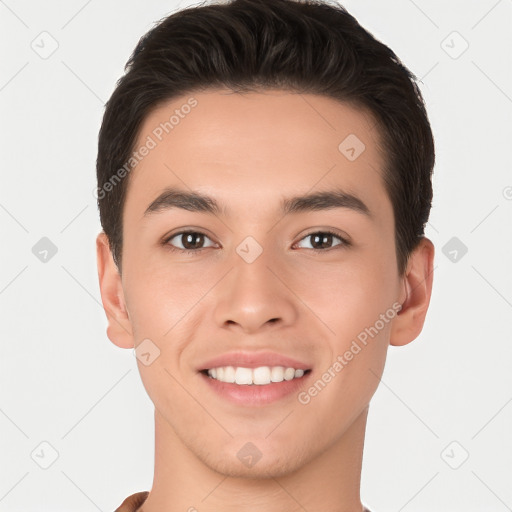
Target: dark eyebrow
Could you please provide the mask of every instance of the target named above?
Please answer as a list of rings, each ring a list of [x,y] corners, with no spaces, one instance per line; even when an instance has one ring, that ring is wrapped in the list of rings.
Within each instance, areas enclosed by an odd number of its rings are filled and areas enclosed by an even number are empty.
[[[225,209],[221,208],[215,199],[197,192],[190,192],[176,188],[166,188],[156,199],[152,201],[145,211],[144,216],[155,213],[158,213],[173,208],[179,208],[194,212],[202,212],[216,215],[225,214]]]
[[[370,211],[366,204],[359,198],[352,194],[347,193],[341,190],[328,190],[294,197],[283,200],[282,207],[283,214],[308,211],[323,210],[338,208],[347,208],[370,217],[371,215]]]
[[[371,217],[370,210],[363,201],[354,195],[340,190],[329,190],[282,199],[281,210],[282,215],[301,212],[324,210],[336,208],[346,208]],[[164,190],[146,209],[144,216],[164,211],[173,208],[179,208],[194,212],[202,212],[214,215],[222,215],[226,216],[227,210],[225,206],[221,206],[215,199],[197,192],[190,192],[180,189],[171,187]]]

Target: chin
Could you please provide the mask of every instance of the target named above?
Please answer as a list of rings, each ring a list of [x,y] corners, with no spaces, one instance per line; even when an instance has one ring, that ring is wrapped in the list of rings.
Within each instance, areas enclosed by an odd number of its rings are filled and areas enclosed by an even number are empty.
[[[234,478],[263,479],[278,478],[291,474],[300,468],[305,462],[304,454],[298,453],[296,444],[290,446],[285,449],[281,446],[279,452],[269,442],[264,440],[252,442],[246,439],[242,440],[234,440],[219,451],[210,451],[206,454],[196,453],[204,464],[220,474]]]

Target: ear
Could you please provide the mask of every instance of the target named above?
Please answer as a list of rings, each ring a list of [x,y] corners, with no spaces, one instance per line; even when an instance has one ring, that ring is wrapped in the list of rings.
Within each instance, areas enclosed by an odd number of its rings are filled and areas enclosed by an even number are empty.
[[[107,335],[110,340],[116,345],[121,348],[133,348],[134,344],[130,320],[128,314],[125,303],[121,277],[112,256],[108,240],[106,235],[103,231],[96,237],[97,260],[98,274],[101,297],[104,309],[108,320]]]
[[[396,346],[405,345],[417,338],[422,331],[431,296],[433,280],[433,264],[435,249],[429,238],[423,237],[414,251],[411,253],[403,280],[403,291],[400,302],[403,307],[393,321],[390,339],[390,344]]]

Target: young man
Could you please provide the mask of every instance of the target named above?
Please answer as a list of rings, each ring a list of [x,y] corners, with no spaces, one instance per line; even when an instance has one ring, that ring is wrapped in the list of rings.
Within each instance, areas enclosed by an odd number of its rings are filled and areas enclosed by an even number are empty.
[[[119,347],[135,349],[142,382],[155,407],[155,464],[152,490],[131,494],[117,510],[152,512],[256,512],[361,512],[360,479],[368,406],[383,372],[388,345],[406,345],[421,333],[431,296],[434,247],[423,233],[432,202],[433,139],[421,96],[412,76],[390,49],[374,39],[341,6],[290,0],[236,0],[183,10],[163,20],[140,41],[107,105],[100,136],[97,166],[99,207],[103,230],[97,238],[99,280],[110,340]]]

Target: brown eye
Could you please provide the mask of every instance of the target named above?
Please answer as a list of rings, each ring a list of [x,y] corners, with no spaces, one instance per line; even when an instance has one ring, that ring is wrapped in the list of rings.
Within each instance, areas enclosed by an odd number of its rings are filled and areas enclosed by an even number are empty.
[[[341,245],[342,246],[349,245],[349,242],[340,236],[335,233],[328,231],[319,231],[307,235],[301,240],[310,240],[310,247],[304,247],[304,248],[322,251],[328,249]],[[339,241],[336,244],[336,238]]]
[[[206,240],[210,240],[206,235],[200,232],[190,231],[185,231],[173,235],[166,240],[166,244],[169,244],[173,250],[178,250],[193,252],[198,252],[202,249],[209,247],[214,246],[213,242],[208,246],[204,246]],[[175,240],[177,240],[173,243],[170,243]]]
[[[182,242],[185,249],[195,249],[199,248],[204,242],[204,235],[197,233],[188,233],[180,235]]]

